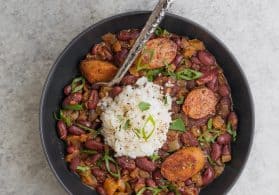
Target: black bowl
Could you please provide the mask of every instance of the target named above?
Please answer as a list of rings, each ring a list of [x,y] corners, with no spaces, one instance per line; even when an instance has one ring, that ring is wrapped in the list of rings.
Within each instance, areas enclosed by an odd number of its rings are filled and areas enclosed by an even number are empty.
[[[93,25],[77,36],[66,48],[59,57],[53,66],[49,74],[43,90],[40,107],[40,128],[42,144],[48,161],[54,173],[59,181],[67,191],[72,194],[95,194],[90,188],[82,184],[78,176],[70,172],[64,160],[65,146],[63,142],[58,137],[56,131],[56,123],[52,113],[57,110],[63,97],[63,87],[79,74],[78,64],[85,56],[92,46],[94,44],[99,42],[102,35],[108,32],[117,32],[123,29],[134,28],[142,28],[151,12],[141,11],[139,12],[131,12],[118,15],[105,19]],[[231,88],[234,108],[239,117],[238,138],[232,147],[232,154],[233,158],[231,162],[227,164],[225,170],[221,176],[208,186],[202,190],[200,194],[215,195],[223,194],[229,191],[229,190],[236,181],[242,171],[247,160],[252,142],[254,125],[254,114],[252,98],[250,92],[246,79],[239,65],[233,56],[228,50],[216,37],[200,26],[193,22],[181,17],[171,14],[167,14],[161,24],[161,27],[177,34],[199,39],[203,41],[208,49],[216,58],[223,69]]]

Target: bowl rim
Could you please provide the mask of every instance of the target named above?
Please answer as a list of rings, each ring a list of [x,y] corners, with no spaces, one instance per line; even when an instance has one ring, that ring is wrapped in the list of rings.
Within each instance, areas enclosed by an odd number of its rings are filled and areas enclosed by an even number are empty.
[[[137,10],[133,11],[123,12],[122,13],[110,16],[100,20],[93,24],[88,27],[73,38],[62,51],[58,56],[52,65],[45,80],[42,90],[41,94],[39,112],[39,127],[41,143],[45,157],[53,173],[60,184],[63,188],[68,194],[73,194],[64,183],[54,168],[52,163],[47,152],[44,136],[43,123],[43,114],[44,104],[46,96],[46,91],[50,81],[50,79],[59,63],[59,62],[64,55],[69,49],[73,45],[85,34],[101,24],[105,23],[111,20],[132,15],[150,14],[152,11],[142,10]],[[255,127],[255,113],[253,97],[251,91],[247,78],[238,62],[235,57],[225,44],[215,35],[208,30],[204,27],[197,23],[187,18],[171,13],[167,12],[165,16],[170,16],[180,20],[185,21],[201,29],[218,42],[226,51],[229,54],[240,73],[247,88],[248,97],[251,105],[251,125],[250,142],[247,148],[247,154],[243,160],[243,166],[239,170],[234,180],[228,186],[224,191],[225,194],[229,192],[235,184],[243,172],[246,166],[251,153],[251,151],[254,139]]]

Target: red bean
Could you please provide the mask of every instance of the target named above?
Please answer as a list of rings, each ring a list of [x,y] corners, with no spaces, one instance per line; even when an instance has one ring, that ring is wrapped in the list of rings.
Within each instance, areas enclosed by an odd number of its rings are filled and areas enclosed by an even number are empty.
[[[89,100],[88,98],[87,104],[87,108],[91,110],[94,109],[96,109],[97,105],[99,101],[99,97],[98,92],[97,90],[92,90],[90,93]]]
[[[128,30],[123,30],[118,33],[117,38],[122,41],[128,41],[134,39],[136,39],[138,36],[140,32],[136,29],[130,29]]]
[[[218,90],[218,84],[219,86],[218,81],[217,75],[216,77],[212,77],[214,78],[205,85],[210,89],[215,92]]]
[[[172,62],[172,64],[176,65],[174,66],[179,66],[183,59],[183,56],[181,54],[177,54],[175,58]]]
[[[117,160],[118,164],[124,169],[126,169],[130,171],[134,170],[136,167],[135,161],[132,159],[128,157],[124,156],[120,157],[118,157]]]
[[[75,147],[71,146],[68,146],[67,149],[67,153],[71,154],[75,151]]]
[[[157,186],[154,180],[150,178],[147,178],[145,181],[146,185],[150,187],[156,187]]]
[[[202,176],[203,185],[207,185],[213,181],[214,179],[214,174],[215,176],[214,169],[212,167],[208,167],[205,171]]]
[[[184,182],[186,186],[192,185],[192,183],[193,183],[191,179],[189,179]]]
[[[175,195],[175,193],[173,192],[168,192],[167,195]]]
[[[66,124],[61,120],[60,119],[57,123],[57,128],[58,134],[60,138],[60,139],[65,140],[67,136],[67,131]]]
[[[238,118],[235,112],[230,112],[229,117],[228,115],[228,120],[231,124],[233,129],[236,130],[237,128],[238,122]]]
[[[201,64],[200,60],[198,58],[194,56],[192,57],[191,58],[191,62],[195,64]]]
[[[186,86],[187,89],[193,89],[195,86],[195,81],[193,80],[189,81],[187,81]]]
[[[72,105],[74,105],[80,103],[80,102],[82,99],[82,94],[79,92],[71,94],[65,98],[63,102],[63,106]]]
[[[71,90],[71,85],[67,85],[64,89],[64,94],[68,96],[71,92],[72,88]]]
[[[73,172],[75,172],[77,167],[78,166],[80,162],[80,158],[77,156],[75,157],[71,160],[71,161],[69,165],[70,170]]]
[[[220,158],[222,151],[222,146],[217,143],[213,143],[212,145],[211,156],[212,160],[216,161]]]
[[[89,149],[100,151],[104,150],[104,146],[103,144],[92,139],[88,139],[85,143],[85,147]]]
[[[136,80],[137,82],[137,77],[132,75],[126,75],[126,77],[125,75],[121,81],[121,84],[126,85],[131,85],[135,84]]]
[[[93,168],[91,171],[94,176],[96,177],[99,182],[103,182],[104,181],[106,177],[106,173],[104,171],[99,168]]]
[[[143,194],[144,195],[153,195],[153,192],[150,190],[145,190]]]
[[[207,51],[202,50],[204,51],[199,51],[197,55],[198,57],[198,58],[202,64],[207,65],[213,65],[215,64],[215,60],[214,56]]]
[[[223,117],[221,118],[227,118],[228,114],[230,113],[231,107],[231,101],[229,97],[222,97],[217,106],[217,113]]]
[[[114,55],[114,60],[115,64],[119,66],[123,64],[128,54],[128,50],[125,48],[120,51],[115,53],[117,54]]]
[[[97,186],[96,188],[96,192],[97,191],[99,195],[106,195],[106,193],[103,187],[101,186]]]
[[[222,145],[230,144],[232,138],[230,134],[226,133],[225,133],[221,135],[217,138],[217,142]]]
[[[214,79],[216,79],[218,73],[217,69],[213,69],[206,72],[203,72],[203,74],[196,82],[200,85],[205,84],[213,80]]]
[[[181,37],[177,35],[173,34],[172,34],[170,38],[171,40],[175,42],[179,49],[181,46]]]
[[[154,181],[155,181],[158,186],[164,185],[163,184],[163,180],[162,182],[163,177],[161,173],[160,169],[156,169],[152,174],[152,177]]]
[[[122,87],[118,86],[114,86],[110,92],[110,95],[113,99],[115,97],[122,92]]]
[[[69,133],[73,134],[74,135],[78,135],[85,134],[85,131],[78,127],[73,125],[74,126],[69,127],[68,129]]]
[[[102,154],[98,153],[93,155],[89,158],[90,163],[95,164],[96,164],[98,160],[102,158]]]
[[[138,167],[143,170],[149,172],[151,172],[155,170],[156,168],[156,164],[147,158],[145,157],[138,157],[140,158],[136,158],[135,162],[136,161],[137,168]]]
[[[106,43],[102,42],[98,44],[95,44],[91,51],[92,54],[96,56],[97,59],[106,60],[111,61],[113,59],[112,52],[110,48]]]
[[[182,134],[180,134],[180,139],[183,144],[187,146],[198,146],[199,144],[198,140],[197,140],[191,132],[186,132]]]
[[[208,120],[208,117],[206,117],[199,119],[193,119],[189,118],[186,116],[184,116],[185,123],[188,125],[186,126],[190,128],[194,126],[199,127],[206,124]]]
[[[224,97],[229,95],[230,94],[229,87],[227,85],[223,84],[219,86],[219,90],[218,91],[220,95]]]
[[[87,127],[91,127],[91,122],[90,121],[82,120],[78,120],[78,123],[82,125]]]
[[[227,145],[225,145],[222,150],[222,155],[231,155],[231,148],[229,144]]]

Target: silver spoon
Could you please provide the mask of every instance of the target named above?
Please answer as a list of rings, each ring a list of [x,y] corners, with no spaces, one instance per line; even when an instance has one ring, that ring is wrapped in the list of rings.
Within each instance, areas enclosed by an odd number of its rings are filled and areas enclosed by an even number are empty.
[[[113,79],[109,82],[100,82],[96,83],[97,85],[112,86],[119,83],[122,79],[133,63],[138,55],[141,51],[144,45],[149,39],[152,35],[160,23],[164,16],[166,12],[166,11],[170,6],[173,0],[159,0],[159,1],[155,7],[146,23],[139,36],[135,42],[133,46],[129,52],[122,66],[121,66],[116,74]]]

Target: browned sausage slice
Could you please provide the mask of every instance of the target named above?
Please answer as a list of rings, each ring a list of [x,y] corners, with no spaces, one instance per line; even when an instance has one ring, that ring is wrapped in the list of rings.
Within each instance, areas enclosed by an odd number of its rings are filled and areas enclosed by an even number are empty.
[[[82,73],[89,82],[92,83],[103,81],[106,82],[111,80],[115,75],[117,71],[118,70],[116,66],[109,62],[100,60],[83,60],[80,65],[80,69]]]
[[[155,39],[149,40],[146,44],[142,52],[140,57],[137,60],[136,65],[139,66],[143,66],[148,65],[145,67],[141,67],[143,68],[152,69],[159,68],[171,63],[175,57],[177,52],[177,45],[172,41],[166,38],[157,38]]]
[[[204,167],[205,163],[205,157],[202,151],[199,147],[188,147],[180,150],[171,155],[162,163],[161,172],[163,176],[167,179],[171,181],[185,181],[197,173]]]
[[[191,91],[187,96],[183,106],[183,110],[185,114],[194,119],[199,119],[215,113],[215,108],[217,103],[217,99],[213,91],[205,87],[201,87],[203,88],[198,88]]]

